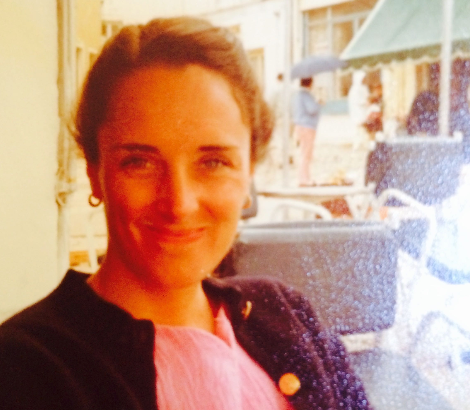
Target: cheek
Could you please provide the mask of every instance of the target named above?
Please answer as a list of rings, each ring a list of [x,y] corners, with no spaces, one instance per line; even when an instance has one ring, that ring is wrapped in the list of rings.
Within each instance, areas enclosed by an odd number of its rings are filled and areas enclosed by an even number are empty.
[[[237,221],[240,216],[243,207],[247,199],[249,191],[249,181],[242,180],[234,183],[228,183],[223,186],[219,186],[208,190],[207,200],[212,209],[216,210],[219,216],[228,219],[233,222],[234,220]]]
[[[149,189],[149,185],[139,184],[134,181],[130,181],[125,179],[115,178],[108,177],[105,181],[104,200],[109,214],[118,214],[119,217],[128,219],[132,219],[142,212],[154,201],[155,189]]]

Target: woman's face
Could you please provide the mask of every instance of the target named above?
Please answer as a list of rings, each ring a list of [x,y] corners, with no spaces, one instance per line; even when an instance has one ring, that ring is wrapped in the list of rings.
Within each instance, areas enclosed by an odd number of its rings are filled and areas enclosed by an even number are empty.
[[[109,234],[108,250],[105,263],[153,286],[168,287],[183,287],[199,281],[214,270],[229,249],[233,241],[242,209],[247,200],[252,171],[250,159],[250,130],[243,120],[240,109],[233,96],[229,83],[218,73],[197,65],[190,65],[180,68],[161,66],[142,69],[121,80],[113,95],[107,118],[98,131],[99,163],[87,165],[94,195],[104,200]]]

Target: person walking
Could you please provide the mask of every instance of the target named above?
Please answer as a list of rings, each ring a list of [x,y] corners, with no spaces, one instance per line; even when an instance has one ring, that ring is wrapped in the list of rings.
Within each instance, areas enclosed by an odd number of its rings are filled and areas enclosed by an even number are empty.
[[[310,176],[310,163],[313,157],[313,150],[315,137],[321,110],[321,105],[312,94],[311,91],[313,84],[313,78],[302,78],[300,81],[300,89],[293,95],[292,112],[293,110],[294,135],[300,146],[300,162],[298,178],[299,178],[299,186],[312,186],[313,182]]]
[[[276,78],[275,86],[268,99],[268,101],[274,116],[274,127],[272,137],[269,144],[267,157],[270,165],[271,165],[271,173],[276,170],[282,167],[283,157],[282,153],[283,147],[284,126],[285,114],[284,112],[285,108],[285,102],[284,77],[282,73],[279,73]]]

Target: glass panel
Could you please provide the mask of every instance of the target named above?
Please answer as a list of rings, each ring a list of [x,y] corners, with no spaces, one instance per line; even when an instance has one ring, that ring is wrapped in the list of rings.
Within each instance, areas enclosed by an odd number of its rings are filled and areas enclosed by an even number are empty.
[[[328,28],[327,24],[316,24],[311,26],[308,34],[309,36],[309,55],[327,54],[330,50],[330,46],[328,36]]]
[[[340,55],[341,53],[353,37],[353,22],[351,21],[349,22],[337,23],[333,25],[333,55]]]

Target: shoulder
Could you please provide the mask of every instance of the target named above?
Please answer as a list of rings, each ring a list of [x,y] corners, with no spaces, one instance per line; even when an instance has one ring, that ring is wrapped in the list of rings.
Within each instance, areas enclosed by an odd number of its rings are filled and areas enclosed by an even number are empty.
[[[136,327],[130,325],[128,315],[101,301],[86,284],[86,275],[70,272],[53,292],[42,300],[14,316],[0,326],[0,400],[2,409],[28,409],[85,408],[82,399],[95,389],[90,387],[92,381],[100,379],[99,388],[114,383],[117,379],[109,376],[110,363],[119,363],[119,358],[125,358],[128,347],[133,343]],[[118,338],[124,334],[128,339]]]
[[[0,382],[0,400],[4,409],[16,409],[39,408],[43,404],[51,409],[56,407],[52,404],[55,400],[50,385],[66,379],[66,374],[60,371],[59,360],[52,347],[57,341],[54,329],[54,311],[51,307],[50,295],[43,300],[15,315],[0,326]],[[60,386],[59,382],[56,386]]]
[[[0,371],[2,375],[6,370],[5,363],[10,363],[13,367],[24,366],[30,368],[36,363],[40,362],[48,356],[51,350],[50,346],[55,343],[59,329],[64,327],[64,323],[68,322],[66,317],[68,309],[59,307],[58,298],[57,289],[43,299],[13,316],[0,325],[0,361],[2,364]]]
[[[0,325],[0,343],[5,341],[9,337],[14,335],[18,336],[28,331],[44,327],[47,327],[48,323],[54,323],[54,317],[53,300],[54,298],[53,293],[38,302],[26,308],[13,316]]]
[[[91,311],[84,299],[83,294],[86,290],[85,276],[75,272],[69,272],[59,286],[43,299],[15,315],[3,323],[0,327],[0,362],[5,363],[11,363],[16,366],[26,364],[28,369],[39,368],[35,364],[54,361],[59,353],[66,353],[67,347],[75,346],[86,329],[85,323],[89,320]]]
[[[21,329],[33,329],[39,327],[46,327],[56,325],[61,321],[65,319],[64,317],[71,313],[71,307],[66,304],[73,304],[73,295],[80,292],[80,288],[85,284],[85,275],[77,272],[69,271],[61,283],[51,293],[41,300],[21,311],[0,325],[0,336],[13,331],[17,332]]]
[[[44,350],[44,345],[40,339],[49,339],[55,320],[52,318],[53,314],[53,310],[48,308],[49,302],[49,297],[29,307],[15,315],[3,323],[0,327],[0,361],[2,364],[0,371],[1,375],[6,369],[5,363],[11,363],[17,366],[29,361],[30,360],[36,361],[41,354],[41,350]],[[30,355],[34,352],[35,358]]]

